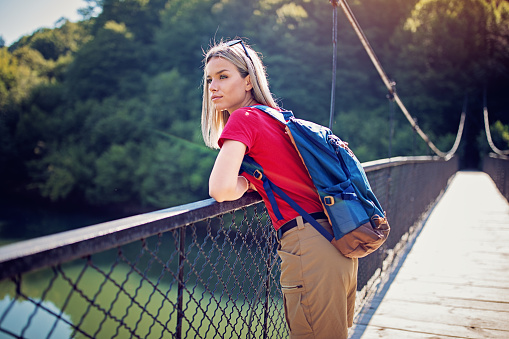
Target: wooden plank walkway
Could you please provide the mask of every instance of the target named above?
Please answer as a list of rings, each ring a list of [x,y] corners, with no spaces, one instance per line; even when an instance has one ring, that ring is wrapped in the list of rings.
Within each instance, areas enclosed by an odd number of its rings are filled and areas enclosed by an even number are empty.
[[[499,192],[489,176],[481,172],[458,172],[411,246],[403,254],[400,260],[379,286],[371,302],[364,306],[355,320],[355,324],[350,333],[350,338],[505,338],[509,338],[509,204]]]

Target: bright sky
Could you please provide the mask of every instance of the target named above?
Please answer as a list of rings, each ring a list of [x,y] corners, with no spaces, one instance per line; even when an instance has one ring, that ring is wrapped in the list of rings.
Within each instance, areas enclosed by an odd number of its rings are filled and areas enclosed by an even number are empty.
[[[77,12],[78,9],[86,6],[85,0],[0,0],[0,34],[3,38],[7,47],[18,40],[21,36],[29,34],[42,27],[53,28],[55,24],[61,17],[65,17],[71,21],[75,22],[81,19]]]

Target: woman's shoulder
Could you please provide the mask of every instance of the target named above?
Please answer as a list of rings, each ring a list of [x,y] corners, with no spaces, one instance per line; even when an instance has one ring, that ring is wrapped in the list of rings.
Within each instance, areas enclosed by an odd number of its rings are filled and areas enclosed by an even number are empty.
[[[268,114],[257,108],[253,106],[245,106],[247,107],[243,107],[236,109],[232,114],[231,112],[231,116],[242,117],[262,118],[263,119],[270,117]],[[277,108],[276,109],[280,111],[282,110],[278,108]]]
[[[231,114],[242,114],[247,112],[248,113],[261,112],[261,111],[253,106],[245,106],[237,109]]]
[[[251,120],[255,119],[259,119],[263,116],[263,112],[253,107],[247,106],[249,107],[242,107],[235,110],[234,112],[230,114],[230,118],[237,119],[245,120],[247,119]]]

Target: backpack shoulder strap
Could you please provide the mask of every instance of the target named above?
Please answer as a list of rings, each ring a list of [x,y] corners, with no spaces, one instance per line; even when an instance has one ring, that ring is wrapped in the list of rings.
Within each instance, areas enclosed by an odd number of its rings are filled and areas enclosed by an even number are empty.
[[[275,186],[267,177],[264,173],[263,168],[253,159],[249,155],[245,155],[240,169],[239,174],[244,172],[263,182],[263,186],[273,211],[275,215],[278,220],[283,220],[284,218],[281,213],[278,207],[272,188],[272,186]]]
[[[266,113],[275,119],[286,125],[290,119],[294,117],[293,112],[291,111],[280,111],[271,107],[263,105],[255,105],[250,107],[256,108]]]
[[[267,195],[270,204],[275,215],[278,220],[282,220],[284,219],[279,209],[275,199],[274,192],[287,203],[297,212],[302,216],[304,220],[310,224],[329,241],[333,241],[333,236],[310,215],[302,208],[282,190],[268,179],[264,173],[262,167],[248,155],[245,155],[241,166],[240,173],[245,172],[251,175],[257,179],[262,180],[264,189]]]

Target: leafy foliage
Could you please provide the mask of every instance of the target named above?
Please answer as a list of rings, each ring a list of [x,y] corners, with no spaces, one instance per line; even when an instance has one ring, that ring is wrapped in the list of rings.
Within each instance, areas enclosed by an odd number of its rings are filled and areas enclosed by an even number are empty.
[[[293,0],[230,1],[226,0],[86,0],[87,6],[81,10],[84,20],[77,23],[64,21],[56,29],[42,29],[8,47],[0,48],[0,176],[10,191],[31,192],[52,201],[74,200],[87,204],[159,208],[207,198],[208,178],[216,153],[203,145],[200,133],[201,88],[203,51],[213,41],[242,37],[264,56],[272,90],[282,106],[293,111],[299,117],[327,125],[329,120],[332,49],[331,5],[325,1]],[[396,81],[398,93],[424,130],[438,147],[445,151],[452,147],[465,97],[469,114],[468,145],[477,145],[481,152],[487,151],[481,130],[482,92],[486,90],[491,121],[498,121],[491,129],[495,143],[507,143],[509,66],[509,4],[506,0],[350,0],[350,5],[388,74]],[[339,9],[338,67],[334,131],[348,142],[362,162],[390,156],[429,154],[426,147],[397,109],[393,117],[386,96],[387,92],[353,30]],[[462,155],[472,154],[469,150],[461,149]]]

